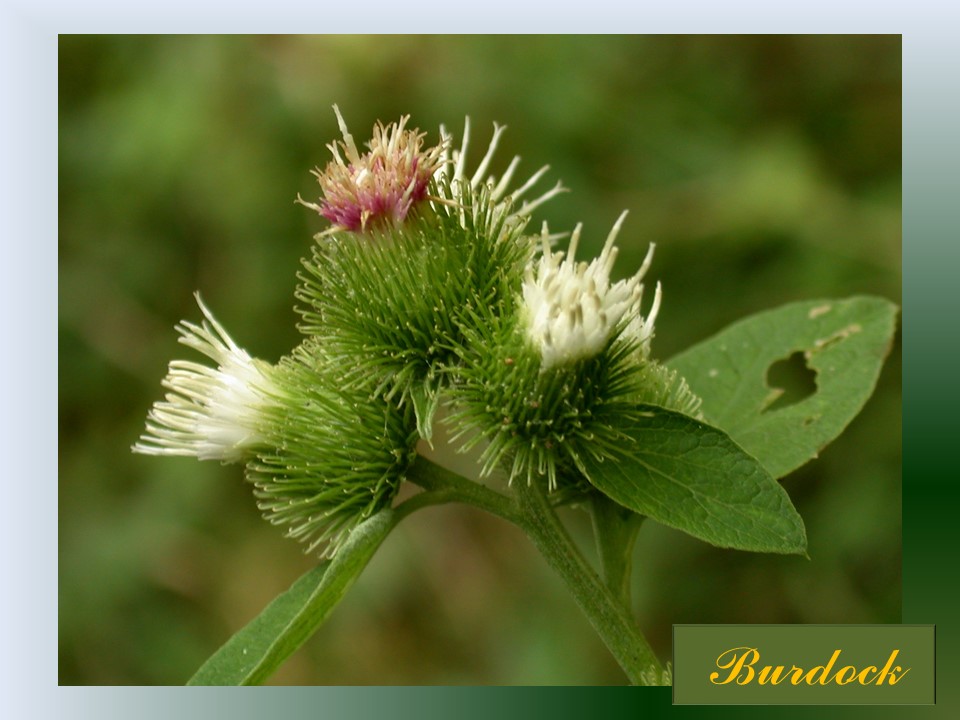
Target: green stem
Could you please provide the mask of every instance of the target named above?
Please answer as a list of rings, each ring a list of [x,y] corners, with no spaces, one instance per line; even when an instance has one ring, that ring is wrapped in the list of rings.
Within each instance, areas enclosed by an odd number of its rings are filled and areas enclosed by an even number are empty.
[[[552,567],[560,574],[580,607],[633,684],[644,685],[661,684],[663,668],[619,597],[605,585],[584,558],[571,539],[542,490],[536,485],[515,484],[516,500],[463,477],[422,457],[418,457],[408,472],[407,479],[424,488],[429,504],[448,501],[458,501],[485,510],[514,524],[524,530]],[[419,496],[415,496],[397,508],[417,509],[413,503]]]
[[[633,549],[644,517],[623,507],[604,495],[596,492],[591,501],[591,507],[594,533],[603,577],[608,587],[628,611],[632,607],[631,594],[631,583],[633,564]]]
[[[456,501],[476,507],[520,526],[522,518],[519,509],[513,499],[476,482],[467,479],[419,455],[408,471],[406,479],[420,486],[435,499],[431,503]],[[417,495],[399,507],[416,499]]]
[[[593,570],[576,547],[541,488],[535,483],[528,485],[518,481],[514,486],[519,500],[523,520],[521,524],[548,562],[563,578],[577,603],[627,675],[631,683],[637,685],[662,684],[663,668],[645,638],[637,627],[632,616]]]

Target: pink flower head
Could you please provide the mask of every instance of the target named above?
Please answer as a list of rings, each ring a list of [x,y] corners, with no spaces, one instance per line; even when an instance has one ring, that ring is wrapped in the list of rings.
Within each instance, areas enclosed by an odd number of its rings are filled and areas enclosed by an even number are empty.
[[[367,145],[369,152],[360,154],[338,108],[333,105],[344,140],[328,145],[334,157],[322,171],[318,169],[313,171],[322,189],[324,198],[318,204],[305,202],[298,196],[298,202],[315,210],[333,224],[331,231],[342,229],[362,233],[371,223],[383,220],[399,223],[403,221],[414,204],[426,197],[430,181],[437,169],[443,164],[442,144],[423,151],[424,132],[404,129],[410,116],[403,116],[399,122],[385,126],[379,122],[373,129],[373,137]]]

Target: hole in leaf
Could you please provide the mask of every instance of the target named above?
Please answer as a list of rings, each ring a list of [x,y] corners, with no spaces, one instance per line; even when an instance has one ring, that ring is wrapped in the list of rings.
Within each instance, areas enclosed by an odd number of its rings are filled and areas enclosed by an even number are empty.
[[[775,362],[768,368],[766,382],[768,387],[780,392],[772,401],[763,408],[762,413],[785,408],[795,404],[811,396],[817,391],[816,378],[816,372],[808,367],[803,352],[797,351],[788,358]]]

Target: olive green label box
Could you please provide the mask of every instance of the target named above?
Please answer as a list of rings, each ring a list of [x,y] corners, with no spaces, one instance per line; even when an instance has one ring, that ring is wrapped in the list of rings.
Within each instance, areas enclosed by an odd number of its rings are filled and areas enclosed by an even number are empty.
[[[935,703],[935,625],[674,625],[673,704],[817,704],[826,705],[859,704],[898,705]]]

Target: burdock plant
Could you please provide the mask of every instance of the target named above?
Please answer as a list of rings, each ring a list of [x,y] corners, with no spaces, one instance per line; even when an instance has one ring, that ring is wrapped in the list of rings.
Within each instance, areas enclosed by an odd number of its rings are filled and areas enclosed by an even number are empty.
[[[181,341],[213,362],[172,361],[164,384],[169,393],[149,412],[146,431],[133,450],[148,455],[187,455],[243,465],[262,514],[323,560],[215,653],[190,680],[195,684],[260,683],[324,621],[394,526],[417,509],[446,502],[463,502],[510,521],[526,533],[560,576],[632,684],[670,684],[670,669],[656,657],[637,625],[630,603],[633,546],[640,523],[647,517],[719,547],[756,552],[805,554],[805,525],[777,480],[811,459],[848,424],[871,394],[894,331],[896,308],[884,299],[864,297],[796,303],[748,318],[668,361],[658,360],[652,346],[663,291],[649,281],[654,247],[636,272],[615,282],[613,272],[626,213],[614,222],[597,259],[578,258],[579,224],[569,236],[530,226],[530,213],[565,189],[535,190],[547,168],[515,184],[516,157],[499,179],[488,173],[503,127],[496,126],[488,150],[475,168],[468,169],[469,122],[458,148],[443,127],[434,146],[404,119],[377,127],[363,152],[335,107],[343,139],[328,146],[334,158],[316,173],[322,195],[315,201],[297,200],[329,221],[303,262],[296,294],[303,342],[275,364],[253,358],[236,344],[198,297],[204,321],[180,323]],[[766,384],[767,367],[800,351],[818,378],[814,395],[784,408],[771,407],[781,391]],[[586,560],[555,512],[563,504],[591,513],[599,567]],[[469,477],[449,469],[457,452],[470,453]],[[397,501],[403,484],[421,488]]]

